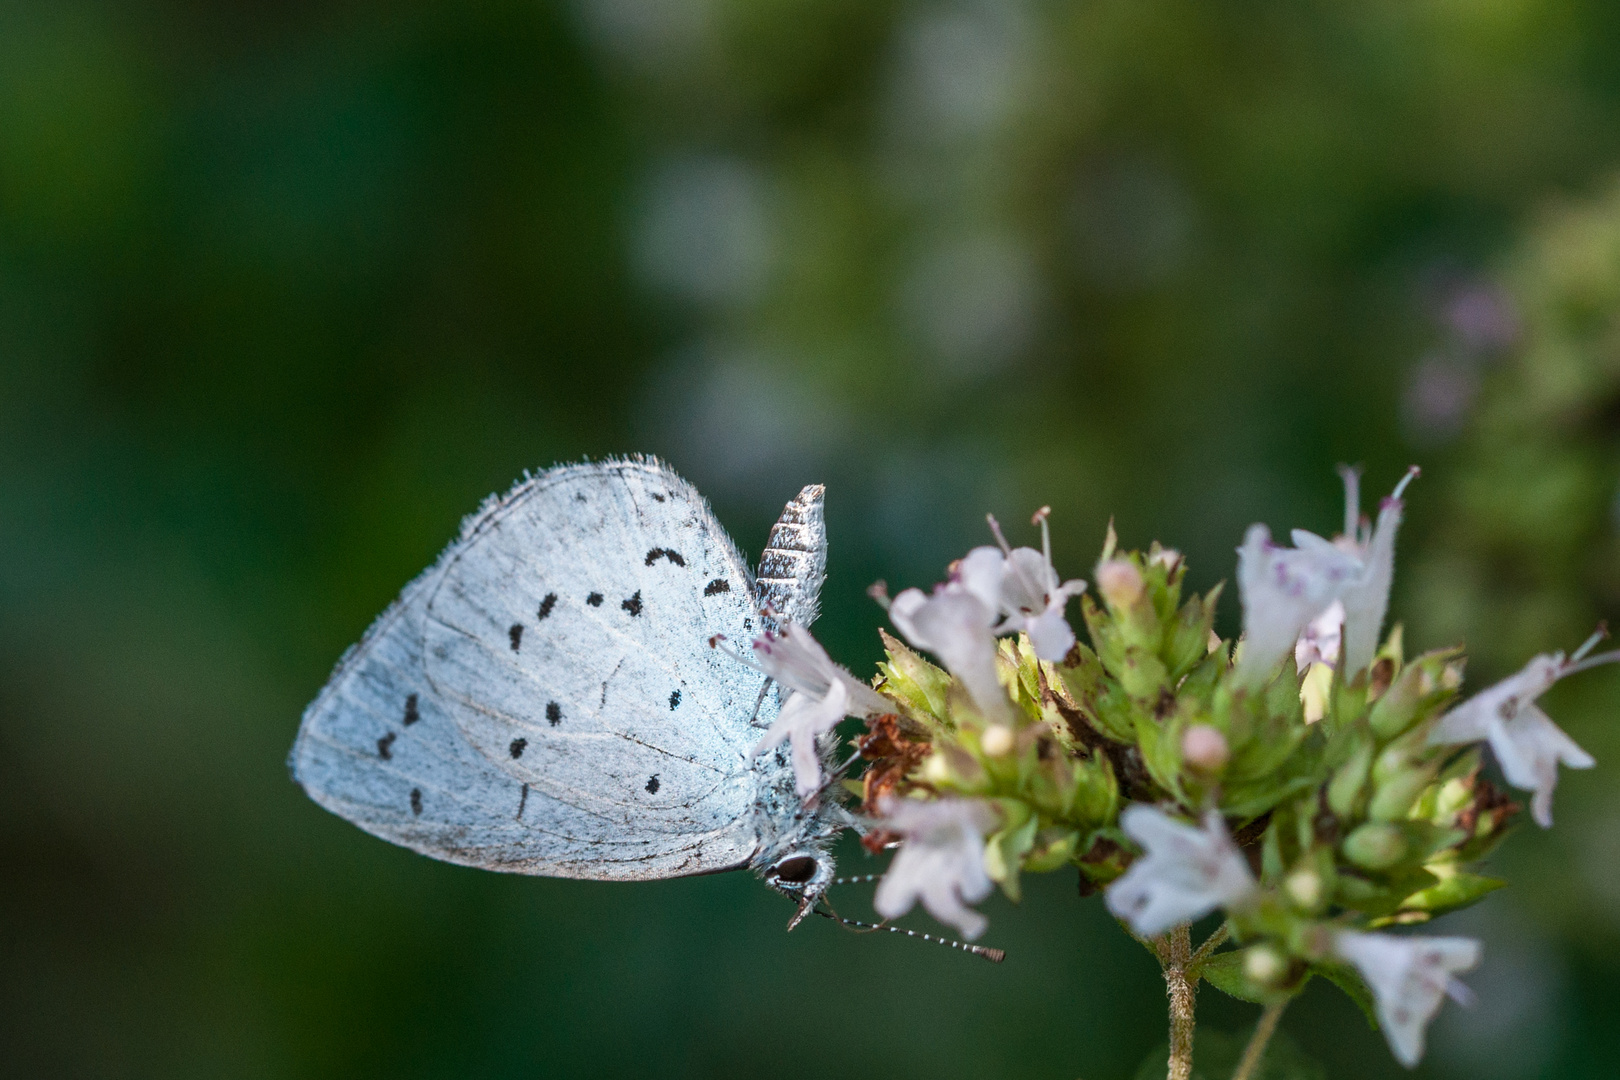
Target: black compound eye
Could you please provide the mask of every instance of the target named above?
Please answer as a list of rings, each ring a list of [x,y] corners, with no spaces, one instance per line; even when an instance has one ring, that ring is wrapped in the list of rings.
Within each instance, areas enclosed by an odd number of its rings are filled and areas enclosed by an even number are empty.
[[[817,860],[809,856],[796,856],[785,860],[774,867],[771,872],[778,881],[793,884],[802,884],[811,880],[816,874],[819,868]]]

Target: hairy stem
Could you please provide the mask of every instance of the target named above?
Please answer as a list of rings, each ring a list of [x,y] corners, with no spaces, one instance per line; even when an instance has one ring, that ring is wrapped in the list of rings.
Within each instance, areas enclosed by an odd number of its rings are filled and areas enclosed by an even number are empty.
[[[1283,1011],[1288,1003],[1286,999],[1265,1007],[1238,1067],[1233,1076],[1233,1080],[1250,1080],[1257,1072],[1267,1045],[1275,1031]]]
[[[1158,950],[1163,967],[1169,1001],[1169,1052],[1167,1080],[1189,1080],[1192,1069],[1195,1024],[1196,972],[1191,970],[1192,952],[1189,925],[1183,924],[1173,929],[1162,939],[1163,947]]]

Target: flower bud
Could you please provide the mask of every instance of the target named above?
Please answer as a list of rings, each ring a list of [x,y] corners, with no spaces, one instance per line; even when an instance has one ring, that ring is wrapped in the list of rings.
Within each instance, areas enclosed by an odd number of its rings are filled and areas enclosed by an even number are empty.
[[[1186,729],[1181,740],[1181,749],[1184,762],[1192,769],[1207,774],[1216,774],[1224,769],[1230,758],[1230,749],[1224,735],[1215,727],[1205,724],[1195,724]]]
[[[1288,960],[1272,947],[1264,944],[1254,946],[1246,950],[1243,962],[1244,973],[1249,981],[1263,987],[1273,986],[1282,980],[1288,972],[1289,966]]]
[[[1301,868],[1288,875],[1284,882],[1284,888],[1291,901],[1302,910],[1309,911],[1318,910],[1326,898],[1326,888],[1322,876],[1315,869]]]
[[[993,724],[984,731],[980,740],[980,747],[984,754],[991,757],[1000,757],[1012,752],[1016,742],[1014,733],[1011,728],[1003,724]]]
[[[1128,609],[1142,596],[1145,586],[1142,574],[1132,561],[1124,559],[1112,559],[1098,565],[1096,575],[1098,588],[1112,610]]]
[[[925,780],[932,784],[939,785],[949,783],[952,778],[952,771],[945,754],[937,752],[929,756],[923,767],[923,773]]]
[[[1153,566],[1163,566],[1167,572],[1173,572],[1181,561],[1182,556],[1176,549],[1162,548],[1155,545],[1148,556],[1148,565]]]
[[[1358,866],[1372,870],[1383,870],[1395,865],[1406,855],[1406,841],[1400,829],[1393,824],[1370,822],[1355,829],[1342,843],[1345,857]]]
[[[1432,781],[1436,768],[1414,768],[1392,778],[1378,788],[1368,806],[1368,817],[1375,821],[1396,821],[1405,817],[1412,806]]]

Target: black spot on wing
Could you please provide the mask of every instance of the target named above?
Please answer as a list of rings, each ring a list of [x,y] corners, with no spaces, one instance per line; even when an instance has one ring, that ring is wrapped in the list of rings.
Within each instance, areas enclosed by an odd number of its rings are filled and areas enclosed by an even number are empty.
[[[657,493],[651,493],[653,499],[662,504],[666,499],[665,495]]]
[[[511,650],[515,653],[519,651],[524,628],[523,624],[519,623],[514,623],[509,629],[508,633]]]
[[[509,748],[509,754],[512,759],[520,759],[526,747],[528,741],[524,738],[518,738],[511,741]]]
[[[391,747],[397,737],[397,733],[389,732],[377,740],[377,748],[379,757],[383,760],[390,760],[392,755],[391,752]]]
[[[603,595],[598,592],[592,592],[586,597],[586,602],[589,606],[598,607],[603,603]]]
[[[521,790],[520,803],[515,819],[521,821],[526,804],[529,787],[528,783],[524,783]]]
[[[648,551],[645,557],[645,565],[651,566],[660,558],[664,558],[670,563],[682,567],[686,566],[684,558],[680,553],[674,550],[660,547],[654,547]]]
[[[644,789],[650,794],[656,794],[661,786],[657,775],[655,774],[648,779]]]
[[[731,591],[728,579],[716,578],[709,582],[702,592],[706,596],[710,596]]]
[[[575,500],[582,503],[587,501],[586,496],[582,493],[576,493]]]
[[[641,591],[637,590],[633,596],[621,602],[621,608],[627,612],[633,617],[638,616],[643,609],[643,603],[641,599]]]
[[[556,593],[552,592],[547,594],[543,599],[537,611],[537,621],[546,619],[552,611],[556,603],[558,598]]]
[[[408,727],[420,720],[418,693],[413,693],[407,696],[404,707],[403,724]]]
[[[413,788],[410,794],[410,803],[413,814],[419,816],[422,812],[422,794],[420,788]]]
[[[672,711],[679,706],[681,699],[681,691],[677,689],[670,694],[669,701],[669,706]]]
[[[549,724],[554,727],[560,724],[562,717],[562,713],[559,703],[555,701],[551,701],[547,703],[545,713]]]

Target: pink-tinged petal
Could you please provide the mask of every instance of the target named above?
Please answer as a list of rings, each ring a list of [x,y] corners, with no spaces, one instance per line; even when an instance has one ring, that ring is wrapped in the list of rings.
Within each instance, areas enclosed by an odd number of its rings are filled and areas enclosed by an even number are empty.
[[[1003,612],[1031,615],[1048,607],[1050,595],[1057,590],[1059,581],[1057,574],[1041,552],[1027,547],[1019,547],[1007,554],[1007,568],[1000,591],[999,604]]]
[[[777,681],[788,692],[776,719],[751,752],[751,758],[791,739],[795,787],[801,798],[808,799],[823,785],[818,737],[834,729],[846,715],[873,716],[889,708],[882,698],[833,662],[805,628],[785,622],[779,632],[757,638],[753,646],[758,668]]]
[[[1295,644],[1294,650],[1296,669],[1302,673],[1314,663],[1320,662],[1332,666],[1336,665],[1341,654],[1342,630],[1345,614],[1343,603],[1336,600],[1306,626]]]
[[[1061,608],[1050,609],[1026,623],[1025,630],[1037,657],[1052,663],[1060,662],[1075,645],[1076,636],[1064,617]]]
[[[795,787],[801,798],[807,798],[821,788],[820,754],[817,740],[820,735],[835,728],[848,712],[848,695],[842,684],[835,684],[825,698],[816,698],[796,690],[789,694],[776,720],[751,752],[753,758],[786,740],[791,740],[791,761],[795,776]]]
[[[1340,598],[1344,606],[1343,654],[1346,674],[1351,677],[1370,666],[1377,651],[1379,637],[1387,612],[1389,595],[1393,579],[1396,532],[1401,522],[1403,505],[1399,499],[1392,498],[1385,501],[1370,541],[1361,553],[1362,569],[1355,581],[1342,591]]]
[[[1357,968],[1373,992],[1380,1025],[1396,1059],[1410,1069],[1423,1057],[1427,1027],[1446,997],[1467,997],[1467,990],[1452,974],[1476,967],[1482,954],[1479,941],[1458,937],[1429,937],[1343,931],[1334,936],[1334,951]]]
[[[1245,641],[1239,663],[1239,675],[1252,685],[1266,680],[1295,645],[1306,625],[1331,604],[1359,568],[1359,561],[1316,537],[1301,548],[1283,548],[1272,543],[1269,529],[1259,524],[1251,526],[1239,551],[1238,581],[1244,609]],[[1296,540],[1313,535],[1298,532]]]
[[[891,621],[901,633],[917,647],[926,648],[919,643],[919,635],[915,619],[928,602],[928,595],[918,588],[908,588],[895,597],[891,603],[888,612]]]
[[[1429,739],[1430,745],[1452,745],[1487,740],[1510,786],[1533,792],[1532,818],[1545,829],[1552,826],[1551,802],[1558,778],[1557,767],[1590,768],[1596,761],[1567,735],[1534,702],[1569,668],[1560,653],[1535,656],[1521,671],[1473,696],[1441,717]]]
[[[955,565],[952,583],[972,594],[988,609],[993,611],[998,607],[1006,570],[1006,560],[1002,550],[992,546],[981,546],[972,550]]]
[[[1001,718],[1010,708],[1005,691],[1001,688],[995,664],[994,613],[973,594],[963,588],[947,584],[925,599],[919,591],[906,590],[890,606],[890,618],[914,646],[933,652],[963,685],[980,709],[993,718]]]
[[[919,902],[938,920],[958,929],[968,941],[977,938],[987,926],[986,918],[968,906],[986,898],[993,887],[983,864],[984,834],[995,825],[995,814],[985,803],[969,799],[905,800],[889,797],[880,805],[884,827],[903,834],[901,846],[874,895],[874,907],[886,919],[899,918]]]
[[[1240,908],[1250,903],[1258,887],[1240,851],[1236,848],[1218,811],[1207,814],[1201,828],[1179,821],[1153,806],[1133,803],[1120,817],[1121,828],[1144,849],[1144,853],[1104,894],[1109,911],[1130,924],[1137,934],[1149,938],[1220,908]]]

